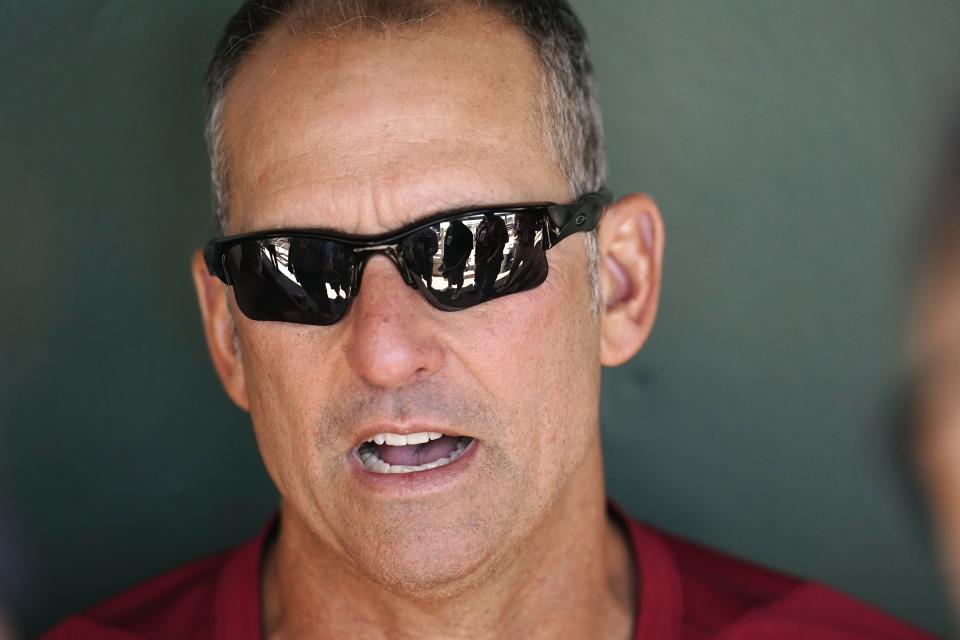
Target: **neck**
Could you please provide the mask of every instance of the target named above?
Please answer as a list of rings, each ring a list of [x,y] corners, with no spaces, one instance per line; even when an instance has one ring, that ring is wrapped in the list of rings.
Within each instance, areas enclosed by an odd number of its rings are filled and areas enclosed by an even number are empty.
[[[630,552],[624,533],[607,517],[599,439],[534,532],[509,554],[509,566],[449,597],[427,598],[388,590],[357,571],[354,565],[310,534],[305,525],[291,509],[281,507],[281,529],[276,541],[266,556],[263,575],[263,615],[266,638],[330,637],[420,639],[531,637],[628,638],[632,626],[635,590]]]

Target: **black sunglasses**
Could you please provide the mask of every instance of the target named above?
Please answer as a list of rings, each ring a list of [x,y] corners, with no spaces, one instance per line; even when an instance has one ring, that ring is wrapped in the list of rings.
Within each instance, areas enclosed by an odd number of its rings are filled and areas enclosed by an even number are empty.
[[[420,292],[432,306],[445,311],[464,309],[495,298],[536,288],[546,280],[548,269],[545,251],[571,234],[594,229],[611,197],[607,191],[587,194],[571,205],[545,204],[507,206],[445,212],[395,232],[376,236],[355,236],[305,230],[281,230],[250,233],[211,240],[205,247],[204,256],[208,271],[233,288],[239,308],[249,319],[329,326],[343,318],[358,291],[365,262],[374,253],[383,253],[395,264],[407,284]]]

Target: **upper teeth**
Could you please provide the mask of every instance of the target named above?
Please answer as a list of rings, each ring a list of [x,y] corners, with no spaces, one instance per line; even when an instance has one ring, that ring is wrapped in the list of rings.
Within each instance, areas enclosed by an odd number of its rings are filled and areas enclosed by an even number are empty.
[[[366,442],[373,442],[379,445],[402,446],[410,444],[420,444],[441,438],[444,434],[437,432],[420,432],[408,434],[379,433],[366,440]]]

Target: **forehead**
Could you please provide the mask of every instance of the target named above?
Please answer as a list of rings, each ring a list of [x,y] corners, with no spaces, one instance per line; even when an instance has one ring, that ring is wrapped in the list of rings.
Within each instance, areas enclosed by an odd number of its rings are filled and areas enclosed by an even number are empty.
[[[539,111],[539,65],[523,33],[486,13],[462,11],[426,21],[422,27],[408,27],[370,34],[346,33],[335,37],[293,36],[283,26],[273,29],[246,60],[226,90],[224,114],[231,233],[278,227],[325,227],[353,233],[381,233],[439,210],[479,204],[564,199],[567,185],[546,150]]]

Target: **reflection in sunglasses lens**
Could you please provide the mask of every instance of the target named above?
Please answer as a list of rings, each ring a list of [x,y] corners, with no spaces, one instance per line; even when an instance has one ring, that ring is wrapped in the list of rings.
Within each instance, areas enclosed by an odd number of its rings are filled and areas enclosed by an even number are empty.
[[[465,308],[487,300],[536,287],[546,279],[547,265],[543,240],[543,216],[535,213],[489,213],[445,222],[422,230],[404,242],[404,257],[409,269],[420,279],[427,292],[443,306],[451,308]]]
[[[327,325],[339,320],[345,313],[352,295],[352,275],[355,258],[350,249],[336,242],[294,237],[251,241],[238,244],[230,249],[228,255],[236,282],[234,287],[238,305],[245,315],[255,320],[268,320]]]

